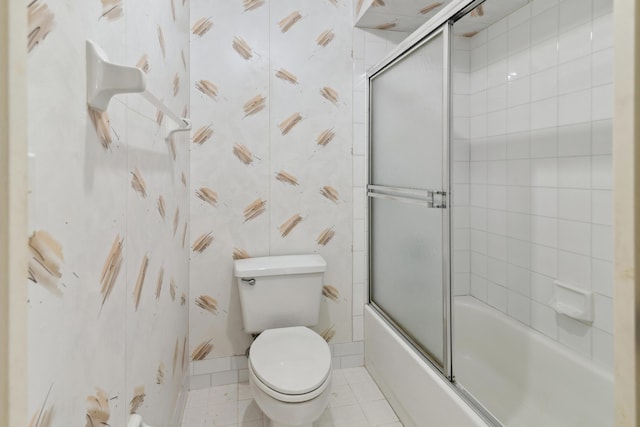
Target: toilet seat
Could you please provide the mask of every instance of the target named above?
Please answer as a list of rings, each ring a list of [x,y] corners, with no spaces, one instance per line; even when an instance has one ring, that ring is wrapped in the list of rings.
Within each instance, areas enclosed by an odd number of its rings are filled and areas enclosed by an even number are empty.
[[[316,333],[305,327],[290,327],[266,330],[255,340],[250,349],[249,362],[249,369],[256,378],[256,385],[266,393],[279,400],[287,402],[299,402],[311,399],[320,394],[327,387],[331,368],[331,354],[328,345],[325,340]]]

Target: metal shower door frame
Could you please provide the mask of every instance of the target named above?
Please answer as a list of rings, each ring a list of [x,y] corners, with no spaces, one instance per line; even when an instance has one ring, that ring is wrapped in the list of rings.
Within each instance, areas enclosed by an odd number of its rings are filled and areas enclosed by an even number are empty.
[[[411,344],[422,357],[451,381],[453,380],[452,361],[451,294],[451,278],[450,271],[451,257],[450,246],[451,203],[450,188],[450,138],[451,88],[451,51],[450,34],[451,24],[447,21],[436,27],[426,35],[420,38],[408,48],[393,56],[389,57],[378,66],[373,68],[367,75],[368,84],[366,105],[367,109],[368,169],[367,192],[368,214],[368,225],[372,220],[372,198],[378,198],[402,201],[431,207],[444,209],[442,217],[442,258],[443,322],[443,352],[442,365],[418,344],[371,299],[372,273],[371,263],[372,229],[369,225],[368,242],[368,251],[369,303],[405,340]],[[372,125],[371,121],[372,101],[370,94],[372,90],[372,83],[375,78],[441,35],[443,43],[443,63],[442,158],[442,188],[430,190],[415,190],[375,185],[370,184],[372,177],[372,160],[370,155],[372,147]],[[439,198],[445,203],[438,206]]]

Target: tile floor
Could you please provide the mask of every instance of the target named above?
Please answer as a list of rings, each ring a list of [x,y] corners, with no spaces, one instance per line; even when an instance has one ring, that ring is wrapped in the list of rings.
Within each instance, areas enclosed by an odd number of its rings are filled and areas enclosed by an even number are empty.
[[[403,427],[396,415],[364,367],[340,369],[333,371],[332,390],[328,407],[320,418],[314,423],[314,427]],[[190,391],[188,397],[181,427],[263,427],[263,414],[252,398],[248,382]]]

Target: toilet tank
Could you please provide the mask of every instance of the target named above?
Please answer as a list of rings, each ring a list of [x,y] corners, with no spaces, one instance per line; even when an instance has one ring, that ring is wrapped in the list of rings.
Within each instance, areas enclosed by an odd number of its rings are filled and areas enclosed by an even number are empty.
[[[234,261],[234,274],[238,283],[244,330],[248,333],[258,333],[268,329],[295,326],[310,326],[318,324],[323,283],[323,274],[326,269],[326,261],[320,255],[290,255],[249,258]]]

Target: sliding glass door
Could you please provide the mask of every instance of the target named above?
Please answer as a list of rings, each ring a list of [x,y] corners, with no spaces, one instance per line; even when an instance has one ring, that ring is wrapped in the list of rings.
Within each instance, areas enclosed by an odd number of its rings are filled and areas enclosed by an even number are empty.
[[[449,349],[449,292],[448,249],[449,245],[447,196],[448,188],[448,53],[448,33],[446,28],[438,31],[404,55],[375,73],[370,79],[370,175],[368,189],[370,216],[370,270],[371,302],[426,356],[447,375],[450,376]]]

